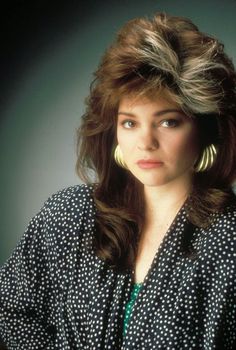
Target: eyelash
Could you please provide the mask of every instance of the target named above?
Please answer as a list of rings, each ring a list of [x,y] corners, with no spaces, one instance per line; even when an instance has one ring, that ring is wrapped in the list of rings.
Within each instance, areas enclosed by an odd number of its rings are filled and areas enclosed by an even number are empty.
[[[122,124],[126,129],[125,124],[129,122],[136,123],[132,120],[123,120],[125,121],[121,122],[121,126]]]
[[[164,122],[170,122],[174,123],[174,127],[173,125],[168,127],[173,128],[179,126],[180,122],[179,120],[175,119],[168,119],[166,120],[161,121]]]
[[[180,122],[179,120],[175,119],[167,119],[163,120],[158,124],[163,125],[163,123],[167,122],[171,122],[173,123],[174,121],[174,127],[173,125],[171,126],[166,126],[166,128],[174,128],[178,126],[179,126]],[[129,119],[127,120],[123,120],[125,121],[121,122],[121,125],[123,125],[125,129],[130,129],[133,127],[127,127],[129,128],[125,127],[126,122],[127,123],[130,122],[134,124],[135,124],[135,121]]]

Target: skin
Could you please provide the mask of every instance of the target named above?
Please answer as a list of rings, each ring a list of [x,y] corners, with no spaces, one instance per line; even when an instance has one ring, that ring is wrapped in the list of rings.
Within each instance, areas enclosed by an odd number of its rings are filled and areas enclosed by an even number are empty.
[[[171,221],[180,207],[181,207],[189,193],[192,185],[193,168],[199,154],[198,133],[196,124],[194,120],[185,115],[176,103],[167,99],[164,95],[159,95],[154,99],[126,96],[121,99],[118,110],[117,125],[117,141],[120,146],[126,164],[129,170],[144,186],[144,192],[146,204],[146,216],[149,227],[157,227],[161,225],[161,221]],[[154,159],[161,162],[157,167],[146,169],[141,169],[137,163],[139,159]],[[165,211],[169,213],[168,218],[163,215]],[[159,218],[158,213],[162,214]]]
[[[176,103],[170,101],[161,95],[154,100],[146,98],[136,98],[126,97],[121,100],[118,111],[117,128],[117,140],[123,154],[126,165],[132,174],[143,183],[146,192],[156,190],[164,192],[175,187],[177,191],[178,187],[189,189],[192,181],[193,167],[198,155],[198,137],[197,128],[194,121],[183,113]],[[140,160],[148,160],[160,162],[156,164],[146,164],[140,165],[136,163]]]

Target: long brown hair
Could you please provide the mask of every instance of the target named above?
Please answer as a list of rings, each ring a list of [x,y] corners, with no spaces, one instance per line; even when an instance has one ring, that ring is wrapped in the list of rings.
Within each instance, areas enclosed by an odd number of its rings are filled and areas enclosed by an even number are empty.
[[[106,51],[95,74],[95,78],[91,85],[90,94],[86,101],[87,108],[78,131],[78,149],[77,172],[81,179],[87,183],[94,183],[93,196],[97,210],[96,219],[96,230],[94,238],[94,248],[96,255],[105,260],[110,266],[123,270],[133,266],[137,251],[137,245],[143,226],[144,201],[143,186],[130,172],[118,166],[114,160],[114,149],[117,144],[116,135],[117,112],[120,99],[130,94],[151,97],[164,90],[173,101],[177,102],[184,112],[197,120],[201,137],[201,150],[199,157],[206,146],[212,143],[217,144],[218,152],[216,162],[210,170],[195,174],[193,190],[190,197],[188,209],[189,221],[194,225],[206,227],[210,224],[209,218],[211,213],[221,212],[233,199],[231,187],[236,175],[236,74],[232,62],[225,53],[223,45],[216,39],[201,32],[189,19],[158,13],[152,19],[138,18],[127,22],[118,33],[115,41]]]

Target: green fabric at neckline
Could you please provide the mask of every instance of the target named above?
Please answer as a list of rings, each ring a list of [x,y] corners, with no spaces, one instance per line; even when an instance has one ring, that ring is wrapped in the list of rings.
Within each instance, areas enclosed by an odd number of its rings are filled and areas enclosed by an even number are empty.
[[[131,294],[130,301],[127,303],[125,311],[124,323],[123,330],[123,336],[125,336],[126,331],[131,314],[133,306],[134,303],[141,288],[143,283],[135,283],[134,282],[133,287]]]

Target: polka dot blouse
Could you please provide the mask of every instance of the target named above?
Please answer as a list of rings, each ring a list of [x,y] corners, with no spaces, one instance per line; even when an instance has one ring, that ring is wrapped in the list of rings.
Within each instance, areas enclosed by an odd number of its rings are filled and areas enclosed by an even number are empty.
[[[182,349],[227,350],[236,349],[236,209],[230,206],[223,214],[215,216],[214,224],[207,230],[200,229],[187,222],[184,206],[179,212],[157,251],[151,266],[134,300],[127,321],[125,318],[134,288],[134,269],[121,273],[115,272],[93,253],[91,246],[94,232],[94,218],[96,211],[91,193],[92,185],[83,184],[59,191],[48,199],[40,211],[30,222],[21,240],[11,256],[0,270],[0,335],[8,350],[109,350],[157,350],[178,350]],[[186,254],[183,245],[187,246],[191,254]]]

